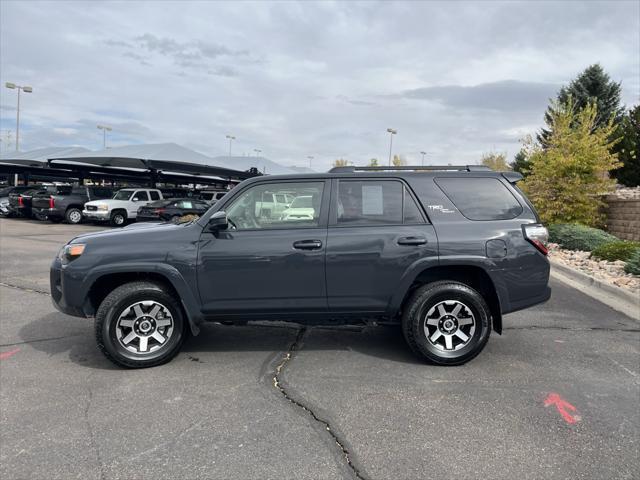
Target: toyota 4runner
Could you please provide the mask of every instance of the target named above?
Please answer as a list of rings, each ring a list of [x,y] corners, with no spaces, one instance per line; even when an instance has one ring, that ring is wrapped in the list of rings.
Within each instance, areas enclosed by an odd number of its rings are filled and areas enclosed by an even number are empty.
[[[503,315],[546,301],[550,297],[549,266],[546,247],[547,233],[531,204],[515,184],[522,176],[513,172],[498,173],[477,166],[449,167],[341,167],[324,174],[255,177],[243,182],[194,222],[85,234],[75,238],[62,248],[51,267],[51,293],[57,309],[74,316],[94,317],[97,345],[110,360],[124,367],[146,367],[164,363],[176,355],[188,333],[197,334],[203,321],[240,325],[252,320],[283,320],[309,324],[377,322],[400,325],[410,349],[426,360],[443,365],[461,364],[475,357],[488,342],[491,330],[501,334]],[[260,208],[267,194],[304,197],[309,213],[303,216],[279,216]]]

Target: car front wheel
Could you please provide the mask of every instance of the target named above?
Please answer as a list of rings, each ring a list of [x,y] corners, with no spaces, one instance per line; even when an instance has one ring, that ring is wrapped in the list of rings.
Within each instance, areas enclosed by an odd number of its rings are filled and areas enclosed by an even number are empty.
[[[98,347],[109,360],[118,365],[129,368],[140,368],[156,366],[167,362],[177,355],[184,340],[186,332],[186,322],[178,302],[162,285],[150,282],[131,282],[116,288],[103,300],[97,311],[95,321],[95,330]]]
[[[125,225],[127,218],[126,214],[122,212],[118,211],[111,213],[110,220],[110,224],[115,227],[121,227]]]
[[[82,211],[77,208],[70,208],[66,211],[65,216],[65,218],[68,224],[79,224],[82,220]]]
[[[441,281],[422,286],[415,291],[405,306],[402,318],[404,336],[411,349],[419,356],[433,363],[441,365],[457,365],[465,363],[479,354],[488,341],[491,329],[490,324],[491,315],[490,310],[484,299],[477,291],[462,283],[450,281]]]

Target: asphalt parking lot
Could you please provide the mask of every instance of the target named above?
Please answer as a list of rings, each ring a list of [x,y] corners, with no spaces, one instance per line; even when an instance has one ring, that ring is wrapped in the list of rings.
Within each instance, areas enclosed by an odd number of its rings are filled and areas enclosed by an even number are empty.
[[[0,218],[0,477],[15,479],[66,478],[296,479],[353,478],[388,479],[637,478],[640,466],[640,324],[576,290],[554,281],[552,299],[544,305],[505,317],[504,336],[493,335],[483,353],[465,366],[448,368],[425,365],[411,355],[398,331],[384,327],[318,328],[302,329],[294,325],[264,324],[245,327],[205,326],[200,336],[188,340],[179,356],[165,367],[132,371],[116,368],[96,349],[92,321],[65,316],[54,309],[47,293],[49,263],[60,247],[76,234],[101,228]]]

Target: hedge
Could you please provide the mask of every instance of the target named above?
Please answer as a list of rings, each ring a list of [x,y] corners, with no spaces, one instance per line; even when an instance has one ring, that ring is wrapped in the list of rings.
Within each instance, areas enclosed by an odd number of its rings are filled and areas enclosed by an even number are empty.
[[[640,275],[640,248],[631,255],[626,264],[624,268],[625,272],[635,275]]]
[[[571,250],[592,251],[605,244],[618,241],[618,238],[602,230],[577,224],[553,224],[548,227],[550,241],[558,244],[563,248]]]
[[[614,261],[621,260],[626,262],[638,250],[640,250],[640,242],[624,241],[619,240],[602,245],[591,252],[591,256],[601,260]]]

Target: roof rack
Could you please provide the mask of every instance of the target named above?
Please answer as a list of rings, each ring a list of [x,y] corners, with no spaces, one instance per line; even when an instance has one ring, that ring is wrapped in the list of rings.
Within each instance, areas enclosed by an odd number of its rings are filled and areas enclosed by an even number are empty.
[[[427,166],[347,166],[333,167],[328,173],[347,173],[359,171],[464,171],[468,172],[479,171],[491,171],[489,167],[482,165],[442,165],[438,166],[431,165]]]

